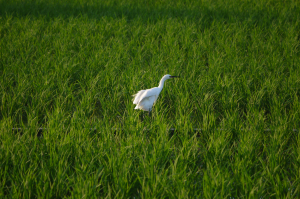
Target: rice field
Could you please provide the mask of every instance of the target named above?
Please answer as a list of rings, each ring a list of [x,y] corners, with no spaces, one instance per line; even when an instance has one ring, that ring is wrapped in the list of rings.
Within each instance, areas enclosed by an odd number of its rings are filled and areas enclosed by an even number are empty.
[[[198,1],[188,0],[109,0],[105,1],[89,0],[0,0],[0,198],[300,198],[300,2],[292,0],[281,1],[275,0],[202,0]],[[167,80],[149,118],[147,112],[134,109],[131,96],[141,90],[157,86],[164,74],[178,75],[182,78]]]

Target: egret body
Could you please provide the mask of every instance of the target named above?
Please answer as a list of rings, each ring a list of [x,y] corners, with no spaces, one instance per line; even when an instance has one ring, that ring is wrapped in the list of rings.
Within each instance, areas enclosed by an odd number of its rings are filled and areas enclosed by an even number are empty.
[[[145,90],[142,90],[137,93],[138,94],[133,95],[134,99],[133,100],[133,104],[137,104],[136,105],[135,109],[140,109],[145,111],[149,111],[149,116],[150,114],[150,112],[158,97],[163,88],[165,80],[177,77],[179,76],[172,76],[168,74],[163,76],[159,83],[159,85],[160,86]]]

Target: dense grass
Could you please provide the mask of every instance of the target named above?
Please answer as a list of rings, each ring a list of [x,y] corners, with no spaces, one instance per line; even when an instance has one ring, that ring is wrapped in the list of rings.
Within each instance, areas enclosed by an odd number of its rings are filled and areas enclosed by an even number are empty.
[[[13,0],[0,0],[0,141],[0,198],[63,198],[67,197],[82,198],[240,198],[300,198],[300,192],[300,49],[300,1],[257,0],[177,1],[127,1],[108,0],[104,2],[95,0],[59,1],[37,0],[33,1]],[[157,86],[161,77],[166,74],[181,75],[181,79],[167,81],[158,101],[153,110],[153,117],[141,121],[142,112],[134,109],[131,95],[142,89]],[[39,127],[47,128],[42,137],[36,136]],[[11,131],[16,127],[23,128],[22,132]],[[168,128],[176,128],[174,133],[167,132]],[[196,133],[193,128],[202,128]]]

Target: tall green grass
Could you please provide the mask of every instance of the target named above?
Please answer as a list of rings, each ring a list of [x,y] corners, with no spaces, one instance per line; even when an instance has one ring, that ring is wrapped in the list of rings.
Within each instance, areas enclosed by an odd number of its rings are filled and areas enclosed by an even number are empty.
[[[110,1],[80,0],[75,1],[19,0],[0,1],[0,198],[9,198],[205,198],[300,198],[300,100],[300,10],[298,1],[246,1],[225,0],[209,1],[148,1]],[[168,80],[153,110],[152,117],[141,120],[142,112],[134,109],[131,96],[139,90],[157,86],[163,74],[180,75],[180,79]],[[39,127],[46,128],[42,137],[36,137]],[[11,131],[14,128],[23,128],[22,132]],[[176,128],[175,132],[167,132],[171,128]],[[202,129],[195,133],[194,128]]]

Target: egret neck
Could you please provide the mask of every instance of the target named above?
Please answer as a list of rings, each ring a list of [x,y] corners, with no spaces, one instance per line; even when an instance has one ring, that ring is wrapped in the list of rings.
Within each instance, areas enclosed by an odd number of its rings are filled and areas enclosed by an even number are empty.
[[[159,86],[158,86],[161,90],[163,88],[165,80],[169,78],[166,76],[164,76],[160,81]]]

